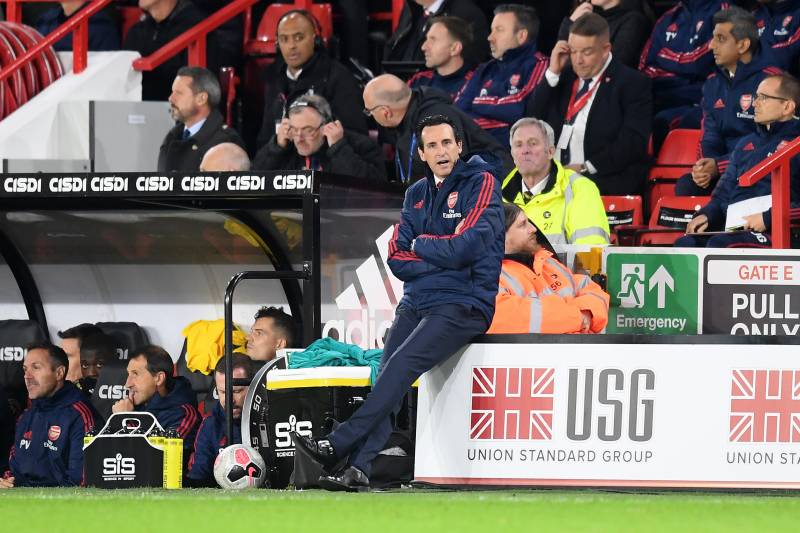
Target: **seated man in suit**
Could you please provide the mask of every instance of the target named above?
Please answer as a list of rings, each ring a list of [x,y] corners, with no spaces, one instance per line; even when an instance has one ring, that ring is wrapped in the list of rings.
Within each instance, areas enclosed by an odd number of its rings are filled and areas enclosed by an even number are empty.
[[[608,24],[604,18],[594,13],[588,13],[576,20],[571,27],[568,41],[558,41],[552,52],[550,66],[545,74],[546,80],[535,89],[527,105],[527,115],[547,121],[554,129],[558,140],[556,158],[566,167],[592,179],[597,185],[602,195],[617,195],[638,194],[643,186],[649,166],[647,147],[651,129],[652,101],[650,82],[644,75],[615,61],[611,52]]]
[[[378,144],[367,136],[351,130],[346,130],[339,120],[334,119],[331,108],[327,101],[320,95],[304,95],[296,99],[288,108],[287,117],[282,120],[277,132],[273,135],[269,142],[260,149],[255,158],[253,167],[258,170],[293,170],[300,169],[317,170],[365,179],[385,181],[386,175],[383,154]]]

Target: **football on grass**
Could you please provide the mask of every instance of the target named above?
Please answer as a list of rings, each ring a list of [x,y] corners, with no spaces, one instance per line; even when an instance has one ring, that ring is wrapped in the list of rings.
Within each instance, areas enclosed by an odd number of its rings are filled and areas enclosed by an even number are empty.
[[[263,484],[266,472],[266,468],[264,460],[256,450],[246,445],[237,444],[226,447],[219,452],[214,464],[214,476],[219,486],[225,489],[243,489],[253,487],[259,487]]]

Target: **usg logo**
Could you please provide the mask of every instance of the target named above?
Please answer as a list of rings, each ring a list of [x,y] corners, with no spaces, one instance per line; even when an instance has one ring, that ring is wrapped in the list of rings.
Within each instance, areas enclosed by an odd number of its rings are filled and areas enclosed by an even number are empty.
[[[273,178],[273,186],[275,189],[286,190],[306,189],[311,187],[311,176],[291,174],[289,175],[278,175]]]
[[[0,347],[0,361],[12,361],[19,362],[23,361],[25,354],[25,350],[21,347],[14,347],[11,346],[7,347]]]
[[[129,457],[123,457],[121,453],[117,453],[116,456],[104,458],[102,463],[103,467],[102,475],[104,480],[109,481],[118,481],[123,480],[127,481],[135,479],[135,474],[136,470],[135,463],[135,458]]]
[[[283,422],[275,424],[276,444],[276,448],[284,448],[292,446],[290,432],[295,431],[302,436],[312,437],[312,421],[297,421],[296,416],[294,415],[290,415],[288,423]]]
[[[113,399],[122,399],[127,396],[127,392],[123,385],[101,385],[98,390],[98,396],[102,399],[110,400]]]

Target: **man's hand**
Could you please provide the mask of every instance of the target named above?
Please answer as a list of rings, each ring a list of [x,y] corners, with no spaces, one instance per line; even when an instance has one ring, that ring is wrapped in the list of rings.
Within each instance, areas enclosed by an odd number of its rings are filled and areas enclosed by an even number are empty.
[[[762,233],[766,231],[766,228],[763,216],[763,213],[758,213],[750,215],[744,217],[745,222],[744,229]]]
[[[575,21],[583,15],[589,13],[593,11],[593,7],[590,1],[587,0],[583,3],[579,4],[578,6],[569,17],[571,21]]]
[[[556,43],[552,50],[550,59],[549,70],[555,74],[560,75],[569,60],[570,53],[570,49],[567,41],[561,40]]]
[[[581,310],[581,328],[580,333],[587,333],[591,332],[592,317],[592,313],[587,310]]]
[[[342,125],[339,120],[335,120],[328,123],[323,126],[322,131],[323,135],[326,137],[329,148],[333,146],[343,138],[344,134],[344,130]]]
[[[282,148],[286,148],[291,140],[289,132],[289,122],[288,118],[283,118],[278,128],[276,133],[277,139],[277,144]]]
[[[719,176],[717,165],[715,160],[711,158],[702,158],[695,163],[692,169],[692,177],[695,184],[702,188],[707,188],[712,180]]]
[[[14,484],[15,478],[10,476],[5,478],[0,478],[0,489],[9,489],[14,487]]]
[[[704,214],[700,214],[692,219],[688,224],[686,230],[686,234],[697,233],[701,233],[705,231],[708,226],[708,217]]]
[[[114,403],[112,407],[112,413],[134,411],[134,404],[131,398],[126,397]]]

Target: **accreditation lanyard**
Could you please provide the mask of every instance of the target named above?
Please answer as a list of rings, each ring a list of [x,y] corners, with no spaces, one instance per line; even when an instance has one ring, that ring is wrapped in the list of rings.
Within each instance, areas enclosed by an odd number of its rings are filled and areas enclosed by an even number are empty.
[[[398,174],[400,178],[401,183],[406,183],[410,180],[412,172],[413,159],[414,151],[416,148],[417,141],[416,140],[416,134],[412,134],[412,135],[408,160],[407,173],[404,174],[400,158],[399,151],[395,152],[395,158],[396,166],[398,170]]]
[[[318,168],[314,168],[314,160],[310,156],[306,156],[305,161],[306,161],[305,168],[309,170],[317,170],[322,171],[322,165],[317,165],[320,167]]]
[[[598,76],[596,81],[592,83],[589,89],[576,101],[576,96],[581,82],[582,82],[581,78],[576,78],[573,83],[572,91],[565,118],[565,122],[568,124],[572,124],[577,114],[587,105],[602,82],[604,75],[605,69],[603,69]]]

